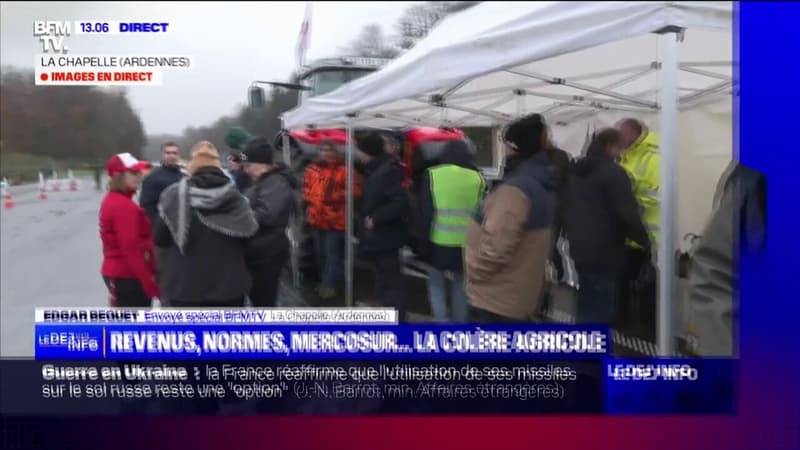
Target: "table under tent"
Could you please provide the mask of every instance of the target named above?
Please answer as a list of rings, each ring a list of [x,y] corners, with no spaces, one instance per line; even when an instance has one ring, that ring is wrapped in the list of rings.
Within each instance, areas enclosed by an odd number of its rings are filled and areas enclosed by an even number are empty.
[[[674,337],[679,328],[680,303],[677,299],[674,255],[684,234],[700,231],[711,210],[713,193],[719,177],[734,156],[732,106],[738,95],[733,71],[732,2],[486,2],[446,18],[413,48],[383,68],[327,94],[310,99],[282,116],[284,128],[343,127],[352,135],[353,128],[389,128],[399,126],[498,127],[524,113],[541,112],[550,125],[555,144],[578,157],[592,131],[626,117],[638,118],[661,135],[661,218],[658,257],[659,274],[657,344],[660,355],[673,354]],[[352,292],[352,247],[347,246],[347,292]],[[353,148],[348,145],[347,162],[352,168]],[[497,158],[498,169],[502,171],[502,158]]]

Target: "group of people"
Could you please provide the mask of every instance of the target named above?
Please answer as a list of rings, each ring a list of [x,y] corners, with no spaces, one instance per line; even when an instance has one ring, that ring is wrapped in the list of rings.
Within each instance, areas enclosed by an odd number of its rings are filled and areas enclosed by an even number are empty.
[[[359,159],[353,178],[353,192],[359,203],[357,222],[359,256],[374,263],[377,299],[384,306],[397,308],[402,321],[407,315],[400,251],[414,234],[417,254],[429,264],[428,291],[433,319],[442,322],[519,322],[536,320],[551,291],[545,272],[548,261],[559,261],[555,241],[566,236],[579,279],[576,321],[635,326],[651,339],[655,334],[656,263],[655,248],[658,241],[660,165],[658,137],[637,119],[624,119],[611,128],[599,130],[592,137],[584,155],[575,160],[554,145],[543,116],[531,113],[508,124],[501,135],[507,156],[503,177],[489,188],[477,166],[466,141],[448,141],[435,165],[426,169],[410,188],[407,173],[391,137],[374,131],[356,139]],[[100,208],[100,231],[104,255],[102,274],[114,306],[149,307],[154,297],[166,306],[242,306],[271,307],[276,303],[280,276],[291,253],[286,227],[297,206],[294,193],[301,188],[308,225],[314,230],[321,280],[318,292],[323,299],[333,297],[343,278],[346,235],[347,172],[340,146],[330,141],[321,143],[319,157],[306,171],[300,183],[284,164],[274,161],[275,151],[264,137],[247,141],[242,151],[228,155],[226,171],[212,142],[197,142],[186,170],[179,168],[180,148],[174,142],[163,145],[161,165],[155,169],[127,154],[117,154],[108,161],[109,190]],[[699,306],[710,304],[706,280],[721,271],[698,267],[693,271]],[[731,201],[731,181],[718,196]],[[700,247],[697,261],[703,261],[707,253]],[[142,184],[138,203],[133,199]],[[709,224],[727,220],[722,216]]]
[[[286,230],[290,214],[295,206],[294,193],[298,183],[284,165],[274,162],[274,150],[265,138],[255,138],[249,141],[242,152],[228,159],[229,170],[223,168],[219,152],[211,142],[198,142],[191,150],[191,159],[184,173],[179,164],[181,151],[177,144],[170,142],[162,146],[161,164],[142,179],[144,165],[128,153],[113,155],[105,168],[110,179],[107,193],[101,205],[99,217],[104,256],[101,273],[109,291],[111,305],[123,307],[150,307],[156,297],[164,306],[183,307],[244,307],[247,299],[255,307],[270,307],[276,304],[280,275],[289,257],[290,246]],[[139,204],[133,199],[140,187]]]
[[[360,162],[354,175],[354,194],[361,202],[358,220],[359,256],[374,262],[378,302],[395,307],[403,318],[406,312],[399,250],[414,236],[417,255],[428,264],[428,296],[433,319],[440,322],[491,321],[527,321],[535,319],[550,294],[544,271],[549,260],[559,260],[555,244],[558,236],[567,235],[580,280],[577,317],[580,322],[610,323],[617,313],[630,311],[631,291],[625,288],[635,285],[642,301],[655,305],[655,270],[651,263],[658,222],[658,190],[659,178],[657,137],[640,122],[629,118],[594,135],[585,156],[574,163],[568,154],[554,145],[543,117],[535,113],[515,120],[505,128],[503,138],[507,152],[504,178],[489,189],[465,140],[447,141],[434,166],[427,168],[410,188],[400,160],[396,157],[390,137],[374,132],[358,139]],[[319,157],[305,172],[303,193],[307,208],[307,221],[315,233],[320,266],[320,296],[331,297],[343,274],[345,236],[346,168],[334,142],[322,142]],[[638,322],[648,319],[629,315],[620,320]],[[656,314],[654,306],[643,310]],[[649,321],[654,329],[654,315]]]
[[[610,128],[595,133],[583,157],[575,161],[553,144],[547,124],[540,114],[532,114],[519,118],[506,126],[502,136],[506,153],[504,177],[489,190],[462,142],[454,141],[447,144],[438,165],[428,169],[420,189],[421,226],[427,239],[422,254],[432,266],[428,281],[431,309],[437,321],[516,322],[536,320],[549,296],[551,287],[545,274],[548,261],[560,262],[555,244],[560,235],[567,237],[570,243],[570,256],[575,261],[580,283],[577,301],[576,321],[585,323],[648,322],[654,329],[655,308],[651,306],[652,317],[630,315],[630,301],[655,303],[655,272],[651,249],[657,240],[659,169],[657,137],[639,121],[627,119]],[[645,299],[644,287],[653,294]]]
[[[358,139],[359,161],[353,191],[360,204],[358,221],[359,255],[374,263],[378,301],[405,314],[400,251],[412,233],[419,237],[416,247],[419,256],[429,263],[428,292],[433,318],[438,321],[530,321],[548,296],[545,268],[548,260],[554,259],[556,237],[567,234],[580,279],[578,321],[608,323],[626,296],[622,289],[625,279],[640,278],[642,267],[650,264],[654,229],[658,223],[658,155],[655,137],[639,121],[629,120],[595,134],[585,156],[573,164],[566,152],[553,146],[544,117],[532,113],[508,124],[502,137],[507,150],[505,176],[489,191],[466,142],[457,139],[446,144],[435,166],[427,168],[410,193],[405,170],[390,137],[374,131]],[[289,257],[290,247],[286,230],[295,206],[293,191],[301,185],[284,164],[274,162],[275,151],[264,137],[248,141],[241,152],[229,154],[225,171],[218,151],[210,141],[195,144],[186,171],[179,167],[180,147],[171,141],[162,147],[161,164],[140,182],[144,165],[128,154],[114,155],[106,166],[111,182],[100,212],[100,232],[104,248],[103,276],[115,305],[144,307],[157,297],[166,306],[243,306],[248,298],[253,306],[274,306],[281,272]],[[320,269],[319,296],[330,299],[343,279],[347,172],[339,146],[330,141],[321,143],[319,157],[306,171],[301,183],[308,224],[313,229]],[[141,182],[139,205],[133,200]]]

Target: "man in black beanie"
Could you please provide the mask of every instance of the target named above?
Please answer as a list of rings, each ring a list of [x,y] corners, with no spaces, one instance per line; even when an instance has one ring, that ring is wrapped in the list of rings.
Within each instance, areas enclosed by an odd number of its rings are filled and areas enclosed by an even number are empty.
[[[464,251],[466,288],[470,303],[470,320],[474,322],[519,322],[532,320],[544,286],[546,262],[550,256],[551,242],[551,229],[554,217],[554,189],[553,170],[545,150],[549,142],[547,127],[541,114],[532,114],[517,119],[506,127],[502,137],[507,149],[507,161],[503,180],[490,193],[469,224]]]
[[[404,172],[396,159],[389,154],[391,142],[383,135],[373,132],[358,140],[358,145],[365,175],[361,211],[361,232],[359,238],[360,251],[366,257],[374,261],[376,268],[376,293],[380,298],[384,306],[397,308],[400,320],[404,322],[406,309],[403,299],[402,286],[402,275],[399,251],[406,242],[406,223],[404,219],[408,213],[409,204],[407,191],[403,188]]]
[[[242,160],[245,171],[254,183],[245,193],[255,214],[259,227],[257,234],[250,241],[247,254],[247,262],[253,281],[253,286],[249,296],[254,307],[274,307],[276,303],[280,277],[290,255],[290,245],[286,232],[290,217],[294,209],[293,189],[299,185],[285,165],[275,164],[273,160],[275,152],[268,140],[262,137],[255,137],[245,145]]]

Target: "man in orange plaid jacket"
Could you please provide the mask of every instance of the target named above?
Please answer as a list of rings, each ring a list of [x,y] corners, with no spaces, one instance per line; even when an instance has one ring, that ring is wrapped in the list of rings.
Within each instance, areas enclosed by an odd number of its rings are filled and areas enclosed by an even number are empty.
[[[306,218],[309,225],[314,231],[314,235],[319,264],[321,282],[318,291],[319,295],[324,299],[335,297],[337,287],[341,284],[344,274],[344,259],[346,220],[346,188],[347,170],[342,156],[339,152],[335,143],[330,140],[320,143],[320,157],[306,169],[303,184],[304,199],[307,205]],[[361,184],[357,173],[353,173],[353,195],[358,198],[361,194]]]

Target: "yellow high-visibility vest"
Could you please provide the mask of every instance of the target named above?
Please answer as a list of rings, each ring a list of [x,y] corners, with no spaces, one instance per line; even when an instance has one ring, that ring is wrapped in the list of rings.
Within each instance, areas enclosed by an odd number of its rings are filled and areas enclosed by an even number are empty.
[[[430,236],[433,243],[437,245],[451,247],[462,247],[465,241],[466,233],[470,218],[479,204],[485,185],[483,178],[479,172],[451,164],[446,164],[428,168],[434,209],[434,217]]]
[[[660,201],[659,197],[660,179],[660,157],[658,136],[653,131],[648,131],[633,144],[632,148],[624,153],[621,158],[621,165],[628,173],[632,180],[634,194],[640,207],[643,221],[649,233],[650,238],[653,245],[657,244],[660,233]],[[629,240],[626,244],[632,247],[639,248],[637,244]]]

